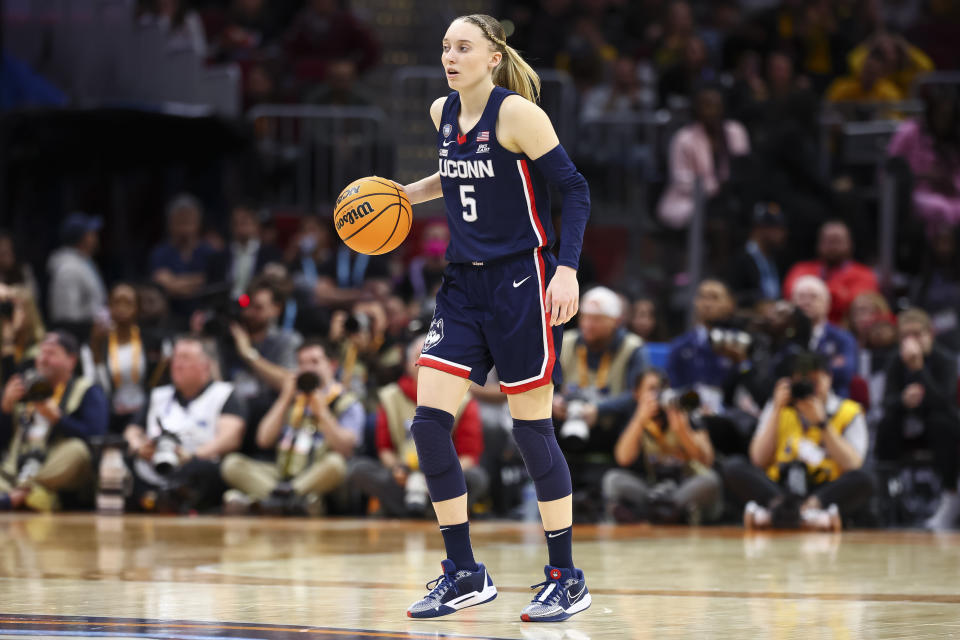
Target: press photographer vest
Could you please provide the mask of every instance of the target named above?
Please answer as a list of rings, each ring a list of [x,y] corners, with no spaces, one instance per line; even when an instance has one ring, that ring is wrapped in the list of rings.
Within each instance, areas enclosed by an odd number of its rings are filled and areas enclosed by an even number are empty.
[[[277,447],[276,465],[281,477],[285,479],[293,478],[328,451],[328,446],[323,438],[318,419],[310,410],[307,401],[308,395],[299,392],[285,415],[283,432]],[[345,393],[340,385],[335,385],[330,391],[325,399],[333,415],[339,420],[348,409],[359,400],[349,392]]]
[[[148,437],[152,439],[161,435],[161,426],[178,437],[184,450],[190,454],[214,438],[216,433],[216,424],[224,405],[235,388],[228,382],[214,381],[184,406],[177,398],[173,385],[166,385],[155,389],[151,392],[145,428]]]
[[[378,396],[386,417],[391,440],[397,452],[401,462],[414,470],[419,468],[418,459],[414,443],[409,434],[409,427],[415,415],[416,405],[403,391],[397,383],[391,383],[378,391]],[[461,416],[469,400],[469,395],[464,398],[456,414],[452,433],[456,431]]]
[[[632,333],[626,331],[615,352],[604,351],[597,369],[590,369],[587,363],[587,346],[577,341],[581,338],[578,330],[564,332],[560,361],[564,380],[569,384],[574,384],[579,388],[595,388],[606,395],[615,396],[625,391],[627,368],[634,352],[643,345],[643,339]]]
[[[60,439],[59,437],[49,438],[55,429],[46,423],[46,420],[36,414],[31,403],[19,403],[15,405],[12,417],[14,428],[14,434],[3,463],[2,470],[5,475],[16,477],[18,470],[18,462],[21,456],[35,452],[45,456],[47,450]],[[63,388],[58,405],[63,415],[68,415],[77,411],[87,391],[94,385],[87,378],[74,377]]]
[[[805,438],[818,446],[823,446],[823,430],[819,427],[811,426],[805,432],[796,410],[791,407],[786,407],[780,412],[777,435],[777,447],[775,461],[767,468],[767,475],[775,482],[779,482],[781,466],[797,460],[799,453],[798,449],[801,439]],[[862,413],[861,405],[851,400],[843,400],[835,413],[828,417],[827,428],[833,430],[840,438],[856,417]],[[814,485],[835,480],[842,474],[836,461],[826,456],[818,465],[806,463],[808,476]]]

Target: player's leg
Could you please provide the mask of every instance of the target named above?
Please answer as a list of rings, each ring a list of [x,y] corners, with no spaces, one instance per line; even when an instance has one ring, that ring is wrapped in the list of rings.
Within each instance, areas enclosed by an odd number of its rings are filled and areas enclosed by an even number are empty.
[[[568,465],[558,445],[552,420],[553,380],[559,378],[558,352],[562,341],[562,328],[550,326],[550,318],[544,303],[546,286],[556,267],[554,257],[538,250],[525,257],[505,263],[491,277],[497,280],[491,283],[493,292],[491,305],[495,311],[484,325],[484,330],[514,421],[513,434],[535,488],[548,547],[549,563],[545,568],[547,578],[533,602],[522,611],[522,618],[527,621],[547,621],[562,620],[588,607],[590,602],[582,572],[574,567],[572,556],[572,486]]]
[[[548,549],[549,562],[545,569],[545,582],[535,585],[541,588],[530,604],[521,611],[521,619],[530,622],[562,621],[589,607],[591,600],[582,571],[574,566],[572,555],[572,486],[568,465],[558,445],[552,420],[553,384],[548,384],[522,393],[508,395],[509,408],[514,419],[514,436],[529,474],[534,482]]]
[[[490,357],[477,322],[478,313],[469,294],[474,273],[458,267],[450,267],[445,274],[444,284],[438,294],[435,316],[418,362],[417,386],[418,392],[416,413],[410,430],[444,540],[447,556],[442,562],[442,575],[428,586],[430,593],[407,609],[408,617],[429,618],[450,614],[460,609],[490,601],[496,597],[496,589],[482,564],[476,563],[470,543],[466,483],[452,437],[455,421],[471,380],[484,380],[490,367]]]

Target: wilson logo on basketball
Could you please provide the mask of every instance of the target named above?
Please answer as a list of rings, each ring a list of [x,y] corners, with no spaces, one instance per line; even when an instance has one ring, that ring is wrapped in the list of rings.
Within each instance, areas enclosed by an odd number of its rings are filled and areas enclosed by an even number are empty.
[[[338,230],[343,228],[346,224],[352,224],[358,220],[374,212],[373,206],[369,202],[364,201],[355,208],[345,213],[337,220],[336,225]]]
[[[345,189],[336,200],[336,205],[338,205],[344,200],[348,197],[358,194],[360,189],[360,185],[356,185],[356,186]]]

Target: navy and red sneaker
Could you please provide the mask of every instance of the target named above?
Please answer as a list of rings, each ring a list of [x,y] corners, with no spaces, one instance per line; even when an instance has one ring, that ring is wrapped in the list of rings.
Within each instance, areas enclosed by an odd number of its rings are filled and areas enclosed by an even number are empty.
[[[530,604],[521,611],[521,619],[526,622],[554,622],[566,620],[575,614],[588,608],[591,604],[591,597],[587,589],[583,572],[578,569],[563,569],[546,565],[545,570],[546,580],[531,587],[531,589],[541,588]]]
[[[441,563],[442,573],[438,578],[426,584],[426,588],[432,589],[425,597],[408,608],[407,615],[412,618],[433,618],[451,614],[461,609],[489,602],[496,598],[497,591],[484,565],[478,563],[477,572],[457,568],[452,560],[444,559]]]

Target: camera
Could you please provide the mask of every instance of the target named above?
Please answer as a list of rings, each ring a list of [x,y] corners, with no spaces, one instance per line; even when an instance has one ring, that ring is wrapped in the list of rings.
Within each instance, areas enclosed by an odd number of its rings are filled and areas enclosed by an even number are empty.
[[[320,387],[320,378],[316,373],[309,371],[299,373],[296,379],[296,386],[299,392],[310,394],[311,393]]]
[[[428,501],[428,489],[425,477],[422,472],[416,471],[410,473],[407,478],[405,486],[405,497],[404,497],[406,509],[413,514],[421,515],[425,512]]]
[[[729,327],[715,327],[709,331],[708,335],[712,350],[720,352],[741,354],[745,357],[748,354],[753,343],[753,338],[749,333],[740,329]]]
[[[10,299],[0,300],[0,318],[8,320],[12,318],[14,310],[14,304]]]
[[[691,413],[699,409],[702,403],[699,393],[693,389],[678,390],[672,389],[665,389],[660,394],[658,399],[659,403],[662,407],[673,406],[687,413]]]
[[[567,407],[567,417],[560,429],[558,438],[563,448],[572,451],[579,451],[586,447],[589,436],[589,427],[584,419],[585,414],[588,403],[582,399],[569,400]]]
[[[815,390],[814,385],[811,381],[804,379],[792,382],[790,388],[791,401],[796,402],[794,401],[802,400],[814,395]]]
[[[30,369],[24,374],[23,383],[26,389],[26,392],[23,398],[23,402],[43,402],[50,398],[54,395],[54,389],[52,384],[47,380],[35,369]]]
[[[151,463],[157,473],[163,476],[167,475],[180,466],[180,459],[177,450],[180,444],[180,439],[173,433],[163,430],[155,443],[155,451]]]
[[[23,485],[29,483],[37,474],[45,461],[45,453],[40,450],[34,450],[22,455],[18,459],[18,464],[17,485]]]
[[[365,313],[357,313],[348,316],[344,322],[344,332],[350,336],[363,332],[369,329],[370,325],[370,319]]]

